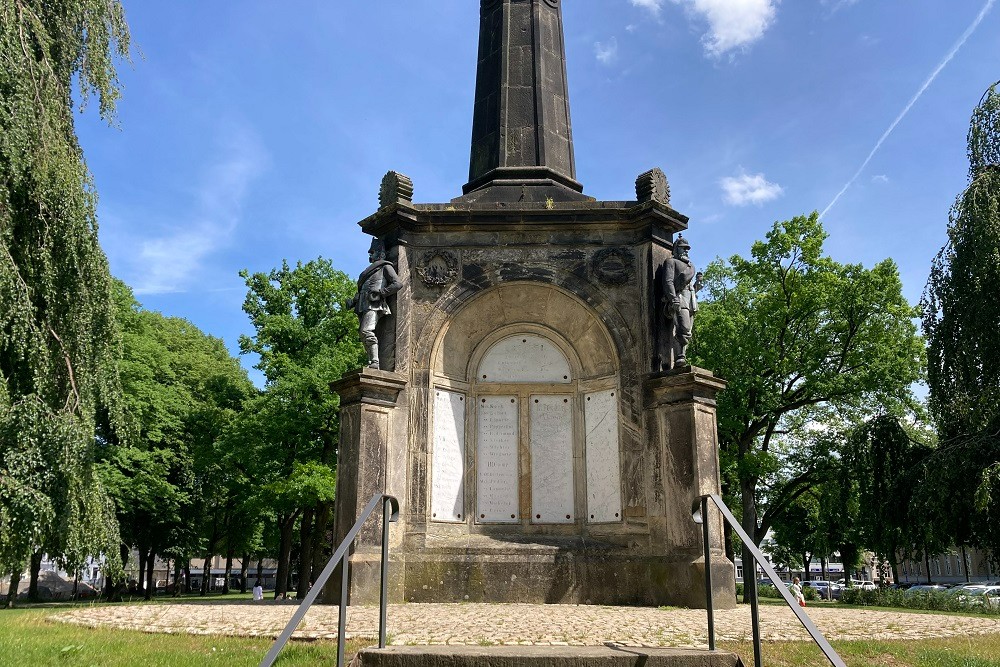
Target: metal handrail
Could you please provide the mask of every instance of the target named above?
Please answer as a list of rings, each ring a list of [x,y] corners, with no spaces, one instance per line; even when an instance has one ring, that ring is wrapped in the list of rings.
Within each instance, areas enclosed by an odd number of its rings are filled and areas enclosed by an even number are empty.
[[[383,512],[382,521],[381,570],[379,648],[384,648],[386,643],[388,543],[389,523],[398,521],[399,503],[395,497],[385,494],[374,495],[314,583],[312,587],[258,667],[271,667],[297,627],[316,599],[339,562],[342,566],[341,598],[338,622],[338,638],[337,667],[341,667],[344,663],[347,596],[349,585],[349,549],[366,521],[381,503]]]
[[[733,528],[755,560],[762,568],[811,637],[834,667],[847,667],[844,662],[821,632],[816,627],[781,581],[779,576],[718,494],[707,494],[696,500],[692,511],[694,522],[703,525],[703,543],[705,558],[705,573],[706,603],[708,618],[709,649],[715,651],[714,611],[712,594],[709,523],[707,519],[709,498],[714,503],[727,523]],[[758,598],[755,580],[751,588],[751,615],[754,650],[755,667],[762,667]]]

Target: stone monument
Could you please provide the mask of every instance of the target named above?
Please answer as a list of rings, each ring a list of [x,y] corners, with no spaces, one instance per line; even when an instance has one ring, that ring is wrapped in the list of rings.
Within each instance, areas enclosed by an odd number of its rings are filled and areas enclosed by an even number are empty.
[[[414,204],[411,179],[390,171],[382,182],[378,211],[359,223],[364,232],[381,240],[399,277],[400,290],[387,296],[388,313],[378,320],[379,368],[361,368],[333,385],[342,399],[335,530],[338,543],[374,493],[389,492],[401,500],[401,519],[391,530],[390,598],[395,601],[484,601],[705,606],[704,567],[700,528],[690,517],[694,498],[720,489],[714,396],[726,385],[708,371],[683,364],[686,341],[680,306],[693,313],[693,287],[677,237],[689,220],[670,206],[668,180],[658,168],[638,176],[634,201],[595,201],[576,179],[564,57],[561,4],[558,0],[482,0],[469,181],[458,198],[439,204]],[[364,604],[378,600],[379,525],[372,519],[351,557],[351,601]],[[718,606],[734,605],[732,563],[724,557],[718,520],[710,561]],[[325,592],[327,601],[338,602],[338,576]]]

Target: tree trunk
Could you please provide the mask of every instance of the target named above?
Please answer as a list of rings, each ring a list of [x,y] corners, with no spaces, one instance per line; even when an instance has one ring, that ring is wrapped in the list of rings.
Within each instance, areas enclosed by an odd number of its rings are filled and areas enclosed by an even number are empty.
[[[280,536],[279,545],[279,554],[275,586],[275,599],[279,599],[283,595],[287,594],[288,588],[288,581],[290,577],[290,563],[292,534],[294,526],[294,515],[279,518],[279,532]]]
[[[206,557],[203,564],[201,588],[200,592],[201,596],[206,596],[210,590],[211,565],[214,554],[210,553]],[[211,547],[214,551],[214,542]]]
[[[191,578],[190,559],[186,557],[184,567],[185,578],[184,581],[184,592],[188,594],[192,592],[191,589]]]
[[[30,602],[39,602],[38,585],[38,579],[43,555],[41,550],[31,553],[29,572],[30,573],[28,595],[27,597]]]
[[[21,572],[17,571],[11,575],[5,607],[10,609],[15,607],[18,590],[21,579]]]
[[[72,592],[71,599],[75,601],[79,596],[79,585],[81,577],[80,570],[77,570],[74,579],[73,587]]]
[[[304,599],[309,589],[311,583],[310,578],[311,574],[313,545],[315,534],[313,527],[313,517],[315,513],[313,507],[304,511],[300,524],[300,563],[296,594],[298,599]]]
[[[256,566],[256,581],[260,582],[263,587],[263,558],[258,558]]]
[[[249,554],[245,554],[241,560],[240,579],[240,592],[244,594],[247,592],[247,580],[250,556]]]
[[[233,552],[231,548],[227,552],[226,556],[225,575],[225,579],[223,587],[223,594],[228,594],[230,591],[230,581],[232,573],[233,557]]]
[[[924,555],[927,574],[927,584],[932,584],[931,575],[931,571],[929,559],[929,555],[925,549]]]
[[[314,531],[312,563],[310,577],[310,584],[314,583],[325,566],[336,545],[331,546],[332,536],[328,534],[333,508],[333,503],[323,503],[316,519],[316,527]]]
[[[969,563],[965,545],[962,545],[961,550],[962,554],[962,558],[961,567],[965,574],[965,580],[968,584],[971,582],[969,569],[968,565]]]
[[[203,573],[201,589],[201,596],[207,595],[210,589],[211,565],[212,560],[215,555],[215,551],[220,537],[219,532],[218,521],[213,519],[213,526],[211,536],[208,543],[207,552],[203,568]]]
[[[180,558],[175,558],[173,565],[173,597],[180,597],[181,591],[181,584],[180,580],[181,570]]]
[[[116,581],[105,573],[105,587],[104,596],[108,602],[120,600],[121,588],[126,582],[120,581]],[[121,543],[120,548],[120,559],[124,569],[127,565],[130,554],[129,547]]]
[[[145,600],[151,600],[155,593],[155,581],[154,577],[155,559],[155,553],[151,548],[147,562],[147,570],[145,573],[146,587],[144,597]]]
[[[755,480],[746,479],[740,481],[742,511],[742,528],[756,542],[757,522],[757,510],[754,495]],[[742,555],[744,575],[744,603],[749,603],[757,598],[757,564],[748,546],[743,544]]]

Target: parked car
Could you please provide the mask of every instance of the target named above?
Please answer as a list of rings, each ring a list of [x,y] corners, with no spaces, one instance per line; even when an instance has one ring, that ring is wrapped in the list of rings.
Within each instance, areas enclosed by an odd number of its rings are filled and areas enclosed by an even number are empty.
[[[822,580],[803,581],[803,587],[813,587],[816,591],[821,599],[830,600],[840,600],[843,588],[839,585],[833,582]]]
[[[916,585],[912,586],[905,591],[905,595],[913,595],[921,593],[931,593],[942,592],[948,590],[948,587],[941,585],[935,585]]]
[[[959,600],[974,605],[980,605],[986,603],[992,605],[1000,603],[1000,586],[991,586],[980,584],[970,584],[961,586],[949,590],[947,594],[954,595]]]

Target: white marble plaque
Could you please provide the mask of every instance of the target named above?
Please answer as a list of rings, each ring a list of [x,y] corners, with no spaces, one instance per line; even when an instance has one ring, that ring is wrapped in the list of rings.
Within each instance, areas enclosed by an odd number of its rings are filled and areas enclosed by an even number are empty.
[[[551,341],[536,335],[525,334],[506,338],[493,345],[481,362],[477,382],[488,382],[526,383],[530,382],[569,383],[572,378],[568,361],[560,350]]]
[[[584,399],[585,409],[587,483],[587,510],[589,523],[621,521],[621,493],[618,420],[618,392],[613,389],[586,394]]]
[[[564,395],[531,395],[529,401],[532,507],[531,522],[536,523],[574,523],[574,508],[573,442],[572,433],[572,397]]]
[[[465,521],[464,500],[465,422],[465,395],[436,388],[434,404],[431,497],[431,520],[442,522],[461,522]]]
[[[516,398],[511,396],[491,396],[480,398],[477,404],[478,415],[477,434],[477,522],[516,523],[519,519],[518,413]]]

